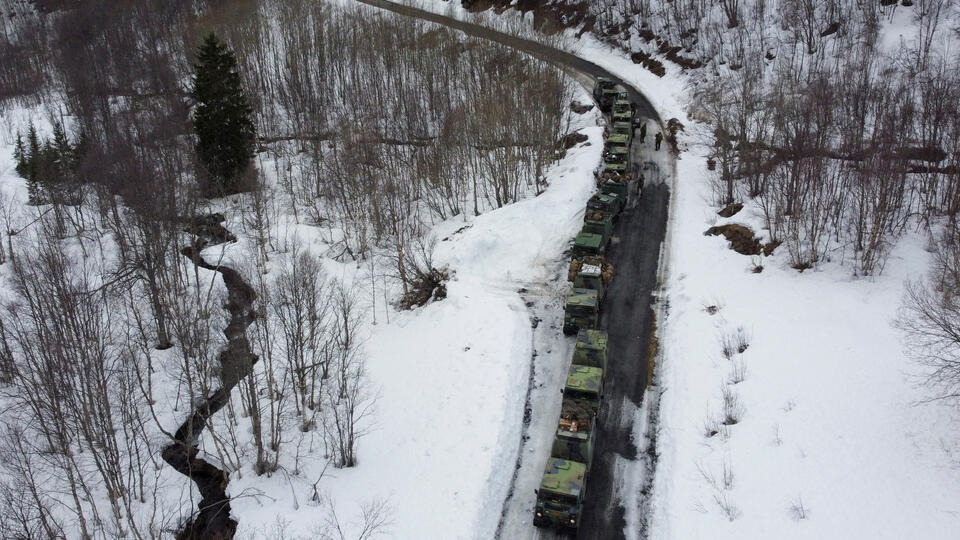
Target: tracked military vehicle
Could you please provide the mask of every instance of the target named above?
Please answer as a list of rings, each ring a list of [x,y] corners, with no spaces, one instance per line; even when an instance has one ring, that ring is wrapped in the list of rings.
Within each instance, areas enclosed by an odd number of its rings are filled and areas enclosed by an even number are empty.
[[[625,145],[629,147],[632,143],[634,132],[633,126],[627,122],[613,122],[609,129],[608,140],[618,136],[625,136],[626,140]]]
[[[572,252],[573,258],[581,258],[587,256],[597,256],[604,253],[609,238],[597,233],[582,230],[575,238]]]
[[[589,404],[595,414],[599,413],[601,405],[604,384],[604,369],[597,367],[572,364],[569,370],[564,389],[564,396],[573,399],[579,400]]]
[[[606,370],[608,334],[605,331],[597,329],[588,329],[584,328],[578,332],[572,360],[572,364],[598,367]]]
[[[635,105],[625,97],[621,96],[613,104],[611,115],[611,120],[614,122],[625,122],[633,125],[634,121]]]
[[[592,217],[597,219],[585,219],[581,233],[595,234],[600,235],[603,248],[598,254],[604,251],[612,235],[614,224],[614,217],[612,214],[596,212]]]
[[[625,205],[623,198],[614,193],[605,193],[601,192],[595,194],[588,200],[585,215],[585,220],[591,216],[598,212],[609,213],[615,216],[619,215]]]
[[[612,235],[614,224],[621,208],[619,201],[620,196],[616,194],[599,194],[601,199],[594,200],[594,197],[589,201],[584,213],[584,224],[581,231],[603,235],[605,244]],[[616,197],[618,200],[611,200],[611,197]],[[591,200],[594,204],[591,207]]]
[[[601,111],[606,112],[610,111],[615,101],[620,94],[620,90],[612,80],[606,78],[598,77],[593,90],[593,97],[596,100]]]
[[[588,289],[597,291],[598,295],[598,302],[602,304],[606,293],[606,282],[603,278],[601,267],[597,265],[583,264],[574,277],[573,284],[575,289]]]
[[[631,138],[629,133],[625,133],[622,129],[618,131],[613,131],[606,137],[605,144],[605,151],[609,152],[610,148],[615,147],[619,147],[629,149],[631,142]],[[623,124],[622,122],[617,125]]]
[[[588,266],[593,266],[600,269],[600,277],[604,284],[608,284],[612,279],[614,274],[614,269],[612,265],[606,261],[604,257],[600,256],[587,256],[580,258],[573,258],[568,268],[568,281],[577,282],[581,270]],[[591,288],[589,287],[581,287],[574,285],[577,288]]]
[[[551,527],[565,529],[569,531],[576,531],[579,525],[583,504],[583,500],[587,477],[587,468],[585,464],[573,461],[551,457],[547,461],[542,479],[537,494],[534,525],[538,527]]]
[[[623,164],[628,171],[631,163],[630,154],[630,149],[627,145],[614,144],[608,141],[605,145],[603,155],[603,157],[605,164]]]
[[[562,402],[562,408],[551,452],[552,457],[570,460],[582,463],[590,467],[595,439],[596,409],[591,401],[578,399],[565,395]]]
[[[567,335],[575,334],[582,328],[595,328],[598,324],[600,300],[598,291],[590,289],[574,288],[567,296],[565,307],[563,332]]]

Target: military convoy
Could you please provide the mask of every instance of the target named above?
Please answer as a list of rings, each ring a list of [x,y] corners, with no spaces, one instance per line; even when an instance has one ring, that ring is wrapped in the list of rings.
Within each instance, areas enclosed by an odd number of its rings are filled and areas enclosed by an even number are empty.
[[[620,91],[614,81],[604,78],[598,78],[593,91],[593,97],[596,100],[601,111],[606,112],[610,111],[620,93]]]
[[[598,191],[588,201],[581,230],[574,240],[568,278],[573,285],[566,298],[563,329],[565,335],[577,334],[572,360],[563,389],[561,410],[550,455],[547,461],[537,494],[534,525],[575,532],[579,526],[593,454],[597,423],[603,407],[604,374],[607,368],[607,333],[599,328],[599,313],[615,269],[603,257],[611,238],[615,222],[625,207],[630,192],[639,190],[631,176],[630,149],[632,143],[636,106],[626,98],[626,93],[609,79],[597,79],[593,93],[602,111],[611,113],[604,148],[604,166],[597,176]]]

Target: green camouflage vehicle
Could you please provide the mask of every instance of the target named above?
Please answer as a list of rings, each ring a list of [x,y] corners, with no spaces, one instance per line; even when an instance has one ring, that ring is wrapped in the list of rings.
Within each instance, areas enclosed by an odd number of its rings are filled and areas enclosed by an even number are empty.
[[[588,256],[594,256],[602,254],[605,250],[607,242],[609,239],[600,234],[593,233],[582,230],[575,239],[572,252],[573,258],[580,258]]]
[[[605,370],[607,358],[607,348],[608,336],[605,331],[597,329],[584,329],[579,330],[572,360],[572,364],[579,365],[598,367]]]
[[[627,182],[614,177],[606,177],[608,178],[601,179],[598,187],[602,193],[613,194],[625,200],[627,199],[629,186]]]
[[[602,77],[598,77],[593,90],[593,96],[602,112],[609,112],[620,92],[614,81]]]
[[[602,400],[604,377],[604,369],[597,367],[578,365],[571,365],[568,375],[564,390],[564,396],[590,403],[595,413],[599,412]]]
[[[605,161],[602,171],[600,172],[598,180],[610,180],[625,184],[631,180],[631,169],[626,162]],[[602,186],[602,182],[598,182],[598,186]]]
[[[600,192],[595,194],[587,201],[587,212],[585,212],[585,219],[592,212],[601,212],[613,214],[615,216],[619,215],[625,205],[625,201],[621,197],[614,193],[604,193]]]
[[[610,131],[610,136],[607,138],[611,138],[614,136],[625,136],[627,137],[625,145],[630,147],[634,134],[634,128],[629,122],[613,122]]]
[[[589,289],[574,288],[567,296],[565,307],[563,332],[567,335],[571,335],[577,333],[580,328],[594,328],[598,325],[599,309],[599,295],[597,291]]]
[[[601,241],[604,247],[604,249],[612,235],[614,224],[614,215],[598,213],[595,217],[599,219],[591,219],[585,220],[581,233],[586,233],[601,235]]]
[[[603,156],[605,164],[624,164],[629,171],[630,161],[630,154],[629,147],[618,145],[611,145],[608,141],[605,145]]]
[[[624,97],[620,97],[614,102],[612,110],[611,119],[614,122],[626,122],[633,126],[634,118],[634,104]]]
[[[597,290],[598,296],[598,302],[602,303],[605,296],[605,281],[600,266],[596,265],[584,264],[574,278],[574,288]]]
[[[562,410],[551,452],[551,457],[564,459],[584,463],[589,470],[592,460],[592,453],[595,437],[594,427],[596,418],[593,405],[590,401],[564,396],[562,403]]]
[[[606,137],[605,144],[605,148],[614,147],[622,147],[629,148],[631,141],[630,133],[624,132],[622,129],[613,131]],[[618,126],[623,124],[621,121]]]
[[[583,498],[586,485],[587,468],[585,464],[551,457],[547,461],[539,489],[537,491],[537,498],[534,521],[534,525],[538,527],[551,527],[565,529],[569,531],[576,531],[578,527],[583,504]]]

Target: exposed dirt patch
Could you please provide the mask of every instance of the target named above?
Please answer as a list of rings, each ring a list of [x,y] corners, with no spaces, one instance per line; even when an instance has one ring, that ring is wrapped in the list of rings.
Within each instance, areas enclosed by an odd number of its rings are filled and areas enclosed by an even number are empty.
[[[762,246],[759,239],[755,236],[753,231],[748,227],[738,224],[728,224],[724,225],[711,227],[703,234],[709,236],[723,235],[730,243],[730,248],[739,253],[745,255],[758,255],[762,253]]]
[[[577,101],[573,101],[570,106],[570,108],[574,113],[579,114],[584,114],[588,112],[594,108],[594,104],[584,104]]]
[[[648,54],[643,51],[639,51],[631,54],[631,59],[634,63],[643,65],[647,69],[659,77],[663,77],[665,75],[666,71],[662,62],[653,58]]]
[[[729,218],[741,211],[743,207],[743,205],[739,203],[731,203],[724,207],[724,208],[717,212],[721,217]]]
[[[577,145],[585,142],[589,139],[586,135],[578,132],[574,132],[566,135],[557,141],[555,145],[556,151],[556,158],[561,159],[565,156],[567,151]]]
[[[769,256],[773,254],[774,250],[782,244],[782,241],[772,241],[763,245],[763,252],[764,256]]]

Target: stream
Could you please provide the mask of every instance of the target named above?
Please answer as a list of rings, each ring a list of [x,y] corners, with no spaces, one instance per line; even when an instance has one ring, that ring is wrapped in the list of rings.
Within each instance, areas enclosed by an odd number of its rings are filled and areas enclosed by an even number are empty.
[[[162,457],[172,467],[192,480],[200,491],[201,499],[194,514],[175,535],[178,540],[233,539],[238,523],[230,517],[230,498],[225,494],[230,474],[198,456],[200,452],[197,443],[208,420],[229,402],[231,391],[252,369],[258,358],[251,352],[245,329],[255,320],[255,311],[251,308],[257,293],[245,282],[237,271],[226,266],[209,264],[199,253],[208,244],[207,235],[200,231],[191,231],[198,235],[193,245],[182,249],[181,254],[187,257],[198,266],[221,274],[228,292],[226,308],[231,316],[224,332],[228,342],[218,355],[221,365],[221,387],[197,405],[175,432],[174,441],[163,449]],[[221,219],[215,225],[232,238],[219,224],[223,216],[214,216]]]

